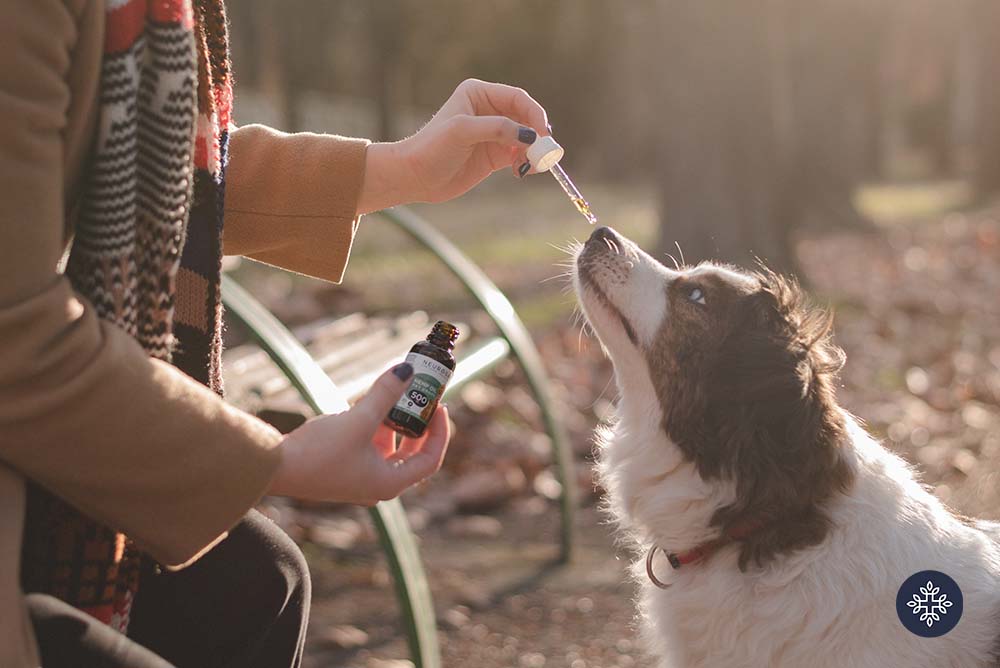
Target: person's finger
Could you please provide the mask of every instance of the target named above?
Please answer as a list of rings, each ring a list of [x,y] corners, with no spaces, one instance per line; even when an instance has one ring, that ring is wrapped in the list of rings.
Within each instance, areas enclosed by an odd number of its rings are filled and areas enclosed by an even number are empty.
[[[406,436],[401,438],[397,448],[394,453],[392,458],[400,460],[406,459],[422,449],[425,442],[429,435],[430,430],[429,427],[420,437],[414,438]],[[447,408],[446,404],[440,404],[438,411],[445,411],[447,416]]]
[[[393,454],[389,457],[389,461],[402,461],[407,459],[419,450],[428,436],[428,432],[426,431],[420,437],[416,438],[405,436],[401,439],[397,448]]]
[[[396,432],[384,424],[380,424],[376,429],[372,442],[377,452],[382,459],[388,459],[394,456],[397,451],[396,440]]]
[[[510,164],[517,152],[518,148],[492,143],[480,144],[477,148],[485,150],[486,157],[491,171],[495,171],[503,168]]]
[[[514,155],[514,158],[511,164],[511,168],[514,175],[519,178],[522,178],[528,174],[536,173],[530,164],[524,152],[519,152]]]
[[[404,460],[398,462],[392,470],[395,486],[401,490],[430,476],[440,468],[444,458],[450,438],[450,426],[447,407],[441,406],[435,413],[430,422],[424,435],[419,439],[414,439],[419,443],[419,448]]]
[[[373,384],[366,394],[359,399],[352,410],[373,423],[371,427],[373,435],[383,419],[399,399],[406,388],[414,372],[412,365],[404,362],[384,372]]]
[[[535,141],[538,133],[531,128],[526,127],[505,116],[485,116],[457,115],[448,120],[449,130],[454,138],[462,144],[469,146],[484,143],[494,143],[506,147],[526,147]]]
[[[471,79],[466,81],[459,87],[465,87],[465,93],[472,104],[474,110],[477,115],[499,115],[508,117],[520,123],[527,125],[543,136],[550,134],[546,110],[524,90],[514,86]]]

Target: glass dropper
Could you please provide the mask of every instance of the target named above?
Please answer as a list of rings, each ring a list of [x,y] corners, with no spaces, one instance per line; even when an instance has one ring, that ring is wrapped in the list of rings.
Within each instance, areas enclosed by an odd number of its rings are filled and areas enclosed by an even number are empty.
[[[526,152],[526,156],[536,172],[549,171],[562,188],[577,210],[587,219],[590,224],[596,224],[597,218],[590,208],[589,204],[566,173],[558,163],[564,155],[564,149],[550,136],[539,136]]]
[[[597,223],[597,217],[591,210],[589,204],[579,191],[558,163],[550,167],[549,171],[565,192],[576,208],[588,221],[592,225]]]

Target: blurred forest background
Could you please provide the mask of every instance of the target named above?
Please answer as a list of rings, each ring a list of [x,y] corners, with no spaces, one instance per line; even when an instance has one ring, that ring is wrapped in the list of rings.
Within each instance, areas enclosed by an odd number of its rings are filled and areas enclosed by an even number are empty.
[[[871,431],[912,462],[937,495],[960,512],[1000,519],[1000,149],[1000,3],[996,0],[419,0],[231,0],[237,122],[393,140],[418,130],[463,78],[473,77],[520,85],[547,108],[556,138],[567,150],[563,163],[600,218],[662,258],[680,248],[689,263],[710,257],[750,265],[756,257],[799,275],[819,300],[836,309],[836,340],[849,354],[839,398]],[[611,370],[597,343],[572,324],[573,298],[559,279],[560,246],[591,231],[547,175],[518,179],[503,170],[456,202],[413,207],[475,260],[508,295],[532,331],[553,379],[553,393],[580,463],[581,527],[576,561],[568,568],[546,566],[557,527],[554,498],[558,495],[537,413],[514,364],[468,386],[450,406],[457,431],[443,471],[403,499],[419,536],[435,599],[446,666],[625,667],[652,666],[634,640],[632,590],[623,566],[631,556],[615,544],[597,509],[601,494],[590,477],[592,428],[611,414],[614,395]],[[306,666],[407,666],[388,574],[371,529],[361,511],[307,508],[269,499],[263,508],[303,545],[314,574],[314,607]],[[488,329],[467,296],[435,259],[374,215],[360,225],[345,282],[335,287],[243,262],[236,272],[281,318],[295,326],[336,315],[405,313],[418,309]]]
[[[242,0],[230,6],[240,91],[257,90],[269,101],[264,117],[286,130],[326,130],[386,140],[398,139],[418,128],[461,80],[469,76],[521,85],[548,109],[558,139],[568,150],[567,167],[605,180],[656,183],[661,218],[672,226],[660,246],[665,250],[678,240],[689,258],[717,256],[746,262],[751,251],[777,265],[793,268],[792,236],[801,225],[866,225],[852,198],[859,185],[868,181],[966,178],[977,195],[1000,188],[1000,94],[994,65],[1000,60],[1000,4],[992,0],[764,0],[749,2],[642,0],[502,0],[487,3],[450,0]]]

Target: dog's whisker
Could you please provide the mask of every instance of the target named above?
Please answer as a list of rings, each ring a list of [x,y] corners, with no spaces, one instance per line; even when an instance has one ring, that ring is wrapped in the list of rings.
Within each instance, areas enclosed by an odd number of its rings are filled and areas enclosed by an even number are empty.
[[[547,277],[539,280],[539,283],[547,283],[552,281],[561,279],[565,280],[572,277],[572,272],[563,272],[553,276]]]
[[[673,261],[674,267],[676,270],[680,271],[682,267],[675,256],[668,252],[665,252],[666,256],[670,258]]]
[[[609,387],[610,387],[615,379],[613,371],[605,385],[601,391],[589,407],[591,410],[595,408],[598,402],[602,400]]]
[[[555,250],[567,255],[575,255],[581,244],[575,241],[574,241],[563,244],[554,244],[550,242],[546,242],[547,245]]]
[[[681,260],[682,265],[686,266],[686,261],[684,256],[683,251],[678,241],[676,240],[674,241],[675,245],[679,253]]]

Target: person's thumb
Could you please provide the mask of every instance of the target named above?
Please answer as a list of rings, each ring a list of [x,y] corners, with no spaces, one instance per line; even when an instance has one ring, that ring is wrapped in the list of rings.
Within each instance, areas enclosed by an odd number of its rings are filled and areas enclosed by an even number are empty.
[[[538,133],[533,129],[522,125],[504,116],[487,116],[459,115],[452,118],[450,122],[455,137],[462,143],[468,145],[490,142],[510,147],[519,147],[524,148],[534,142]]]
[[[381,422],[386,415],[399,399],[406,388],[413,375],[414,370],[411,364],[404,362],[384,372],[373,384],[367,393],[361,397],[355,405],[355,409],[374,422]]]

